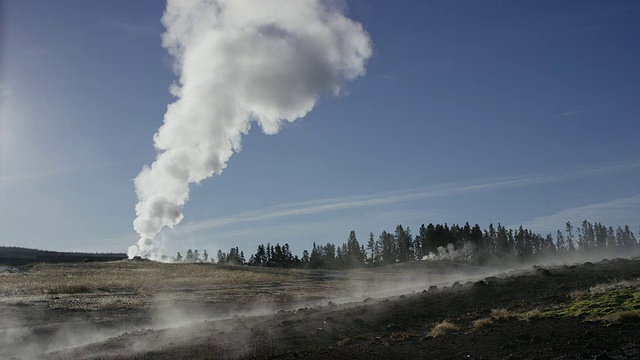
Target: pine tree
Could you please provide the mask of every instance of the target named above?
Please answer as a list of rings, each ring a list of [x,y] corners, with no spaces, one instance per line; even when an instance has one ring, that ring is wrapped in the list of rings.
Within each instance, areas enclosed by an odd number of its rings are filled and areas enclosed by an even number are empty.
[[[567,232],[566,240],[568,251],[572,251],[571,252],[575,250],[575,247],[573,235],[573,228],[572,224],[568,221],[566,223],[566,234]]]
[[[422,258],[426,255],[428,255],[428,250],[427,235],[428,231],[424,224],[422,224],[419,229],[417,236],[416,234],[415,243],[416,251],[418,259]]]
[[[436,228],[431,222],[426,228],[425,239],[423,239],[423,254],[427,255],[430,253],[437,253],[437,239]]]
[[[566,250],[566,245],[563,234],[562,233],[560,230],[557,230],[556,239],[556,244],[558,253]]]
[[[381,257],[382,263],[387,264],[391,264],[396,262],[396,255],[394,235],[390,234],[385,231],[383,231],[379,238],[379,240],[381,251]]]
[[[368,249],[370,255],[368,259],[368,264],[372,264],[374,263],[375,255],[375,242],[374,235],[371,231],[367,244],[367,251]]]
[[[495,248],[497,254],[511,254],[513,251],[512,241],[509,240],[513,237],[507,231],[505,227],[498,223],[497,232],[494,229],[494,235],[490,235],[493,229],[493,225],[490,224],[489,232],[489,236],[495,238],[495,244],[496,244]]]
[[[556,250],[552,234],[550,233],[549,232],[545,238],[543,249],[543,252],[547,254],[554,253]]]
[[[361,248],[356,236],[355,231],[352,230],[349,235],[347,243],[346,251],[347,249],[346,255],[348,258],[347,262],[350,267],[358,267],[363,265],[364,258],[364,254],[361,252]]]
[[[226,263],[227,259],[227,257],[225,253],[220,249],[219,249],[217,253],[217,262],[218,264],[222,264]]]
[[[321,247],[317,246],[315,242],[313,242],[313,245],[309,260],[309,264],[310,268],[314,269],[318,269],[323,267],[324,266],[323,261],[323,255]]]
[[[524,241],[525,236],[523,227],[520,225],[517,231],[515,236],[516,244],[515,252],[518,257],[522,257],[524,254],[524,250],[525,246]]]
[[[401,225],[397,225],[395,232],[395,241],[397,245],[397,257],[398,261],[403,262],[407,261],[413,258],[412,247],[412,240],[410,232],[404,229]]]
[[[600,249],[602,249],[606,248],[607,240],[607,228],[600,223],[595,223],[594,227],[595,235],[596,246]]]
[[[616,230],[616,243],[618,247],[622,247],[626,245],[626,241],[624,231],[619,225]]]
[[[336,258],[336,247],[334,244],[328,243],[324,246],[322,259],[323,265],[327,268],[332,268],[335,266]]]
[[[607,234],[606,239],[607,247],[612,248],[617,247],[615,233],[613,227],[610,226],[607,230]]]
[[[471,230],[470,235],[470,241],[475,247],[478,251],[483,251],[484,249],[483,234],[479,224],[475,224]]]
[[[501,245],[499,245],[499,241],[494,227],[492,223],[489,224],[489,229],[487,235],[487,242],[486,247],[490,248],[491,249],[493,253],[500,253],[504,251],[505,250],[500,250],[504,247]],[[508,239],[506,237],[506,233],[504,242],[508,242]],[[508,245],[505,245],[505,248],[508,248]]]
[[[594,248],[597,246],[595,230],[593,225],[585,220],[583,223],[583,234],[588,248]],[[585,230],[584,226],[586,222],[586,228]]]

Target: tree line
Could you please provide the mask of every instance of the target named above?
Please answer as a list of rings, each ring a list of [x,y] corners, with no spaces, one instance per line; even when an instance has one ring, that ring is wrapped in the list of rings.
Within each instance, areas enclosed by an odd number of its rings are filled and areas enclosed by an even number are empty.
[[[345,243],[338,245],[329,242],[323,245],[313,243],[311,251],[304,250],[300,257],[291,252],[289,244],[260,244],[248,260],[238,247],[231,248],[228,253],[218,249],[217,256],[209,261],[224,264],[289,268],[322,269],[344,269],[371,266],[379,266],[418,260],[436,259],[462,261],[478,264],[507,259],[531,260],[537,257],[554,256],[576,253],[586,253],[603,250],[624,250],[638,247],[638,240],[628,226],[614,228],[597,222],[593,224],[585,220],[577,227],[570,222],[566,222],[564,231],[557,230],[555,236],[550,233],[544,236],[520,226],[516,229],[508,229],[499,223],[495,226],[491,223],[487,229],[481,229],[478,223],[472,226],[467,222],[462,226],[455,224],[435,224],[421,225],[416,235],[413,235],[410,228],[397,225],[394,232],[383,231],[377,238],[371,232],[363,245],[358,241],[355,231],[350,232]],[[174,261],[193,262],[208,262],[208,256],[205,250],[202,256],[190,249],[184,259],[179,252]]]
[[[0,264],[13,266],[22,265],[35,262],[78,262],[90,260],[91,261],[112,261],[126,259],[127,255],[123,253],[99,253],[77,252],[65,252],[44,250],[11,246],[0,246]]]

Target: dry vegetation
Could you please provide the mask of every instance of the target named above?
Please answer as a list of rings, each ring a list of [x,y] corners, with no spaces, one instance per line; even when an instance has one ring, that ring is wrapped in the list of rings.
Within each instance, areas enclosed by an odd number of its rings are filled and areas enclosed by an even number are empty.
[[[427,336],[434,337],[442,336],[448,332],[455,331],[459,329],[459,327],[453,323],[448,321],[449,320],[445,320],[435,325],[427,335]]]
[[[29,267],[27,271],[15,273],[5,273],[0,278],[0,303],[9,304],[25,304],[44,301],[52,308],[99,310],[114,310],[150,306],[153,302],[172,301],[197,301],[204,302],[245,301],[253,300],[273,302],[282,302],[296,300],[303,300],[305,283],[303,274],[295,271],[231,266],[218,266],[211,264],[169,264],[146,261],[140,262],[119,261],[100,263],[35,264]],[[327,288],[325,293],[330,294],[336,289]]]
[[[492,309],[490,314],[492,319],[506,319],[512,316],[511,312],[508,310],[504,308],[498,308],[496,309]]]
[[[472,325],[473,329],[477,330],[488,326],[492,324],[493,322],[493,320],[489,318],[479,318],[481,319],[474,320],[472,323]]]
[[[166,264],[142,261],[69,264],[37,264],[18,272],[8,270],[0,272],[0,340],[3,348],[2,331],[11,335],[3,340],[8,353],[22,354],[25,343],[33,348],[34,354],[51,353],[50,359],[106,357],[115,349],[124,357],[151,359],[230,357],[265,357],[286,354],[283,358],[404,358],[408,354],[429,354],[433,358],[463,358],[480,354],[489,358],[507,358],[514,354],[525,354],[524,358],[555,358],[577,348],[573,342],[591,339],[580,346],[583,352],[593,357],[605,351],[619,351],[621,359],[637,350],[618,350],[636,340],[640,317],[640,274],[637,261],[615,260],[588,266],[559,266],[546,271],[515,271],[505,275],[488,276],[482,281],[451,277],[451,263],[426,263],[349,271],[310,271],[204,264]],[[479,269],[465,267],[468,273],[476,277]],[[608,345],[616,333],[621,344]],[[366,289],[378,292],[362,297]],[[52,343],[61,353],[51,352]],[[539,345],[553,341],[554,347]]]
[[[490,323],[492,319],[496,320],[513,318],[523,321],[528,321],[532,319],[549,318],[582,318],[588,321],[602,321],[610,323],[635,322],[640,321],[640,279],[634,280],[610,281],[597,284],[587,290],[581,289],[571,291],[568,295],[568,302],[558,302],[550,306],[529,309],[509,310],[505,308],[492,309],[490,313],[491,319],[484,318],[473,321],[472,326],[476,329]]]

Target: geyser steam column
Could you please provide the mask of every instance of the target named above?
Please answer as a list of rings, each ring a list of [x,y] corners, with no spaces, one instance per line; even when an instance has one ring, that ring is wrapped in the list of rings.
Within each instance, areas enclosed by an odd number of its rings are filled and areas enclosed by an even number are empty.
[[[128,249],[128,256],[155,257],[158,253],[158,244],[154,239],[164,226],[171,228],[183,220],[182,209],[189,196],[189,184],[198,182],[222,172],[232,154],[240,149],[242,135],[247,134],[253,121],[267,134],[277,134],[283,121],[291,122],[306,115],[314,106],[319,94],[327,91],[338,94],[343,83],[364,75],[366,62],[372,53],[370,39],[360,24],[347,18],[336,1],[306,0],[169,0],[162,21],[166,29],[162,36],[162,44],[174,59],[174,69],[180,80],[170,88],[177,100],[168,106],[163,124],[154,136],[154,144],[158,154],[151,166],[145,166],[134,181],[138,200],[134,228],[141,239]]]

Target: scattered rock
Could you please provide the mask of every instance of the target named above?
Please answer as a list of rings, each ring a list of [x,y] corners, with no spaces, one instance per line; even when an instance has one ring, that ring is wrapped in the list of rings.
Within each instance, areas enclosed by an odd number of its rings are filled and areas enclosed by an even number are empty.
[[[597,283],[605,283],[609,281],[606,277],[602,276],[597,276],[594,278],[594,282]]]
[[[481,280],[482,281],[478,281],[474,283],[473,282],[472,288],[475,289],[480,289],[485,288],[489,285],[487,283]]]
[[[393,323],[388,325],[387,324],[386,330],[389,331],[393,332],[398,331],[404,330],[404,327],[400,324]]]
[[[493,284],[498,282],[499,279],[496,277],[495,276],[491,276],[484,279],[485,282],[489,284]]]
[[[536,274],[542,276],[552,276],[552,273],[547,269],[542,268],[538,268],[537,270],[536,268]]]

